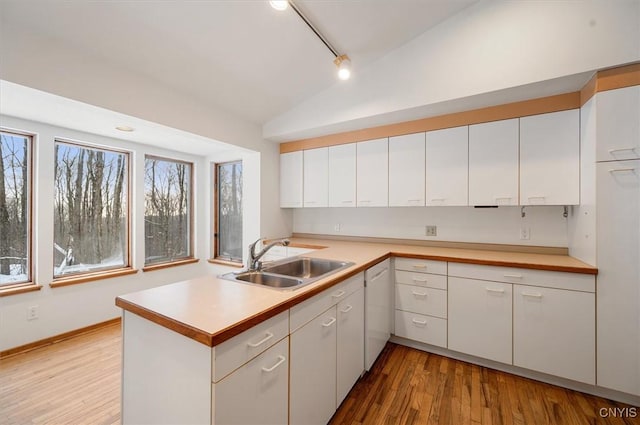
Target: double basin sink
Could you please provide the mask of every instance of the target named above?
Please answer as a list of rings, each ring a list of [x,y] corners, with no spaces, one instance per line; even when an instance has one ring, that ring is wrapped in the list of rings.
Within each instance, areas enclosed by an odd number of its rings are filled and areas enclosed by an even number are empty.
[[[260,271],[249,271],[233,272],[224,274],[218,277],[229,280],[260,285],[280,289],[295,289],[314,282],[355,264],[356,263],[316,258],[302,257],[293,257],[264,266]]]

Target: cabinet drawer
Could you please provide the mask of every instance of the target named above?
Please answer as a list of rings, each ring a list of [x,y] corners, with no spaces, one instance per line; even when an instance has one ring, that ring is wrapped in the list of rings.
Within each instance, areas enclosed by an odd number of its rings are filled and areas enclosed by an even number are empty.
[[[595,292],[595,276],[586,274],[550,271],[494,266],[489,266],[459,263],[449,263],[449,276],[501,282],[522,284],[545,287],[571,290],[587,292]]]
[[[447,321],[444,319],[396,310],[395,313],[395,335],[417,341],[442,347],[446,347],[447,343]]]
[[[331,307],[341,301],[360,288],[364,287],[364,274],[360,273],[352,277],[297,305],[293,306],[290,310],[290,321],[289,325],[291,333]]]
[[[401,270],[446,275],[447,273],[447,262],[439,261],[407,258],[395,257],[395,270]]]
[[[446,318],[447,316],[447,292],[439,289],[434,289],[410,285],[396,284],[396,309],[408,312],[416,313]]]
[[[423,273],[413,272],[401,270],[397,270],[395,273],[397,283],[420,286],[445,290],[447,289],[447,276],[443,275]]]
[[[224,342],[213,348],[214,354],[212,357],[213,382],[217,382],[233,371],[275,344],[288,335],[288,325],[289,311],[285,311]]]

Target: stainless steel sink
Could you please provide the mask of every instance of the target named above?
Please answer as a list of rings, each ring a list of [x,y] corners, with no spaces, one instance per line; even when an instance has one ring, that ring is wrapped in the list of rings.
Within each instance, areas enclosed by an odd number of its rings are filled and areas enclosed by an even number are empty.
[[[349,263],[338,261],[314,258],[300,257],[288,262],[280,264],[268,266],[262,270],[266,273],[271,273],[307,279],[310,278],[315,278],[342,269]]]
[[[283,290],[292,289],[296,289],[316,281],[353,265],[355,263],[324,259],[303,257],[293,257],[267,265],[260,271],[245,271],[228,273],[218,276],[221,278],[233,281],[238,281]]]
[[[278,288],[287,288],[297,286],[302,284],[303,280],[290,277],[268,274],[260,272],[244,272],[236,275],[234,279],[246,282]]]

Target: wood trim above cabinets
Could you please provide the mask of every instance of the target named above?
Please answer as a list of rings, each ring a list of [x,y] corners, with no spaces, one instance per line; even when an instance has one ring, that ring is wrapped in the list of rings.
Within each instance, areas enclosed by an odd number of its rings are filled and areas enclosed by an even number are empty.
[[[382,138],[422,132],[431,131],[454,127],[540,114],[580,108],[581,92],[573,92],[558,95],[494,106],[456,113],[370,128],[289,142],[280,144],[280,153],[284,153]]]
[[[592,78],[583,88],[580,93],[580,103],[582,107],[589,99],[599,92],[640,85],[640,63],[636,63],[630,65],[604,70],[596,72]]]
[[[640,62],[628,65],[597,71],[589,82],[579,91],[472,110],[375,127],[356,130],[282,143],[280,145],[280,153],[286,153],[322,147],[332,146],[375,139],[436,130],[447,128],[522,117],[579,108],[598,92],[632,86],[640,84]]]

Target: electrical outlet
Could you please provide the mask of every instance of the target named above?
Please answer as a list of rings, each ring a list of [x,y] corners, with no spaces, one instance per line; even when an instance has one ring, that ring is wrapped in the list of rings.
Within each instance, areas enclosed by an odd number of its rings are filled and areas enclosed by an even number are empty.
[[[31,306],[27,308],[27,320],[33,320],[38,319],[38,307],[37,305],[35,306]]]
[[[523,240],[529,240],[530,238],[530,228],[526,227],[522,227],[520,230],[520,239]]]
[[[334,225],[334,231],[336,232],[340,232],[341,230],[341,224],[339,223],[335,224]]]
[[[425,231],[425,235],[428,236],[433,236],[433,237],[437,236],[437,226],[435,226],[429,225],[431,226],[426,226]]]

